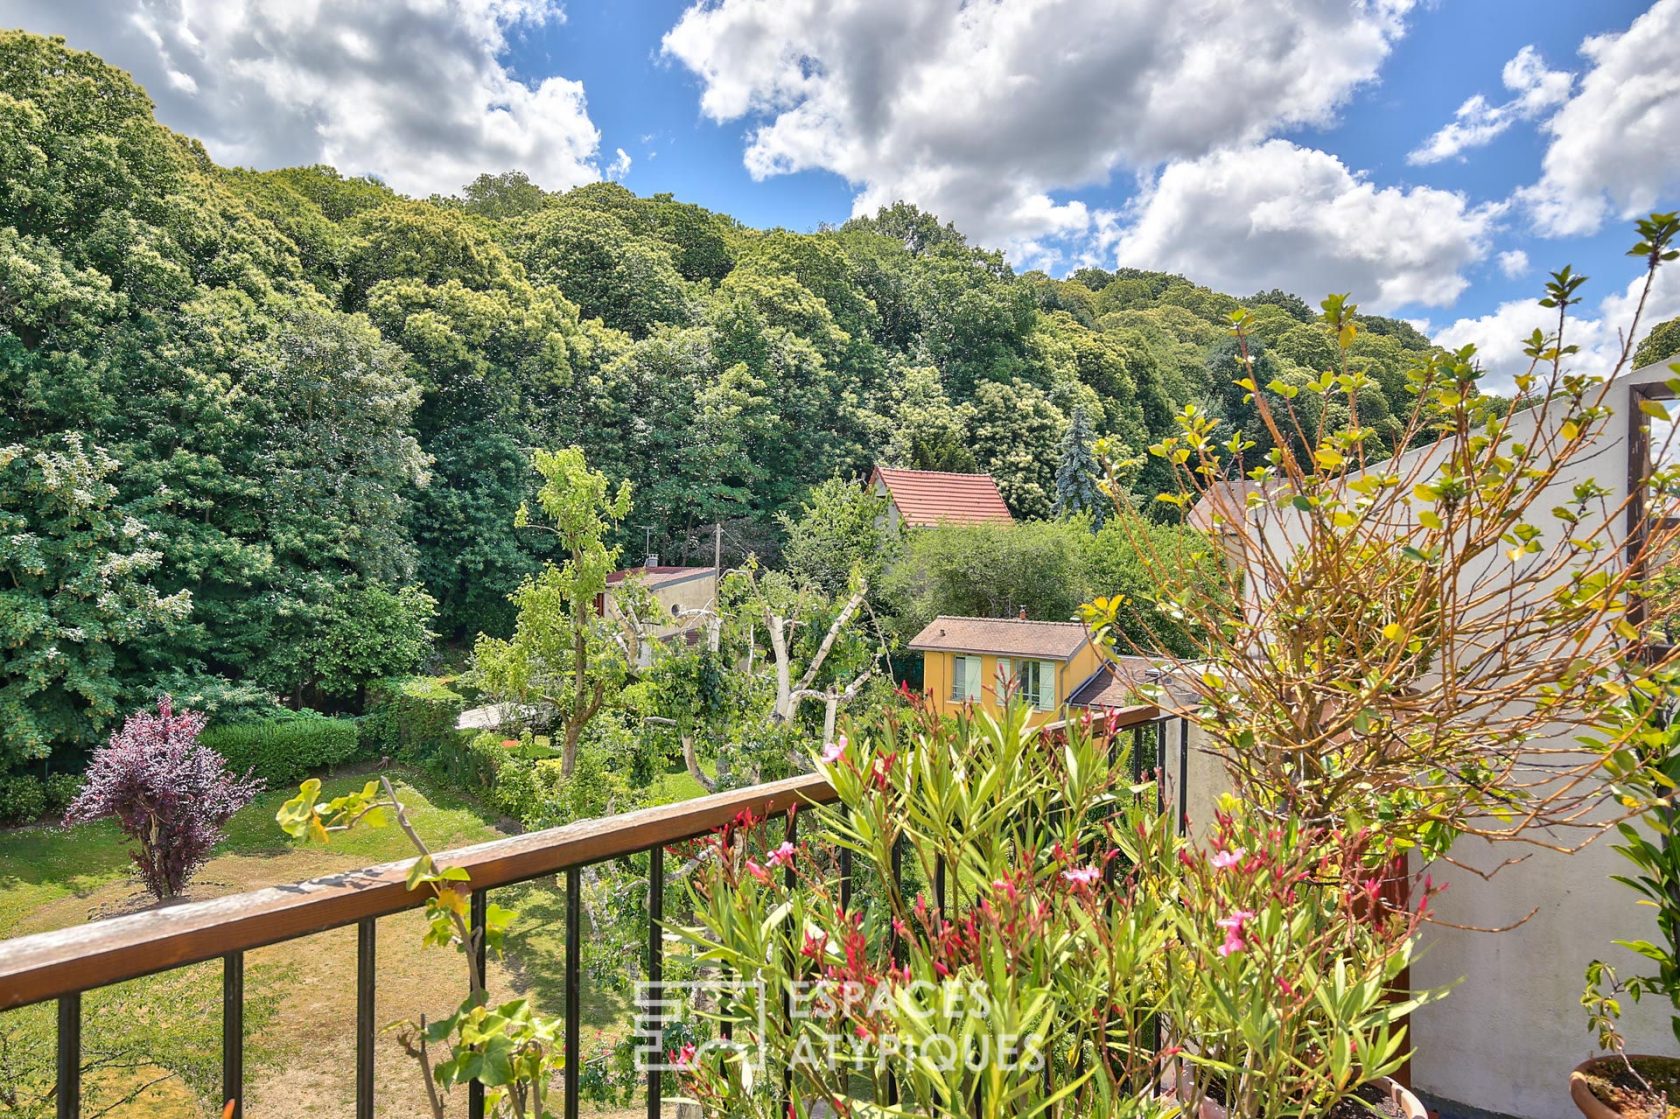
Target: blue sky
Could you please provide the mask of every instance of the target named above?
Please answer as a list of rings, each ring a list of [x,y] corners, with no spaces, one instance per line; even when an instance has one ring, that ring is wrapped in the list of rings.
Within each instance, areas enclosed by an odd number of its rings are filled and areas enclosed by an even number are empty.
[[[1311,299],[1349,289],[1366,308],[1413,319],[1449,344],[1478,340],[1495,369],[1519,356],[1518,339],[1543,319],[1533,302],[1547,270],[1568,262],[1595,279],[1578,340],[1601,365],[1616,349],[1616,320],[1629,309],[1631,215],[1680,205],[1680,0],[900,0],[376,0],[10,0],[1,21],[60,35],[132,72],[154,98],[160,120],[202,140],[219,161],[261,167],[319,161],[382,178],[410,194],[453,191],[481,170],[521,169],[555,190],[606,176],[642,194],[665,191],[756,225],[808,230],[901,197],[935,211],[1018,265],[1062,273],[1082,263],[1165,268],[1238,295],[1279,285]],[[1680,283],[1665,283],[1653,301],[1658,318],[1680,313]]]

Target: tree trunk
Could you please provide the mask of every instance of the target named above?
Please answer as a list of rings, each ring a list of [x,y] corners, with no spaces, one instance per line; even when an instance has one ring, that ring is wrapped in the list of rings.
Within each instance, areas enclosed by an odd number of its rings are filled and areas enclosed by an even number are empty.
[[[709,792],[716,791],[716,782],[705,775],[699,764],[692,735],[681,735],[682,750],[686,767],[690,775],[705,789]]]

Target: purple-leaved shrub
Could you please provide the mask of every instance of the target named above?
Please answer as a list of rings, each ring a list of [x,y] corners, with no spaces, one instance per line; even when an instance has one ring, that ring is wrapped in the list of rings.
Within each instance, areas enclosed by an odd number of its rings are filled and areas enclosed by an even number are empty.
[[[142,711],[130,715],[108,743],[95,751],[84,788],[65,811],[66,825],[112,816],[137,844],[131,856],[147,889],[161,901],[177,896],[223,835],[222,825],[261,791],[264,783],[251,776],[230,774],[224,757],[198,740],[206,722],[204,714],[190,711],[174,712],[170,696],[160,698],[156,714]]]

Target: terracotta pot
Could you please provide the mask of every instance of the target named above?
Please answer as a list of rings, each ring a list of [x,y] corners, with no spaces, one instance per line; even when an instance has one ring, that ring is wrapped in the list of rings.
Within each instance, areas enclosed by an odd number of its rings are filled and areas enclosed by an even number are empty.
[[[1621,1061],[1620,1057],[1598,1057],[1583,1061],[1573,1069],[1570,1075],[1570,1092],[1573,1102],[1587,1119],[1620,1119],[1621,1113],[1597,1098],[1591,1090],[1587,1082],[1589,1074],[1596,1070],[1596,1066],[1614,1061]],[[1647,1054],[1631,1054],[1626,1059],[1635,1062],[1645,1059],[1660,1059]]]
[[[1420,1100],[1406,1088],[1389,1077],[1383,1077],[1371,1082],[1387,1094],[1400,1111],[1404,1119],[1429,1119],[1429,1112]],[[1228,1119],[1228,1114],[1224,1106],[1210,1099],[1204,1099],[1201,1104],[1198,1119]],[[1163,1078],[1163,1086],[1168,1093],[1176,1089],[1176,1066],[1167,1071]],[[1606,1119],[1602,1116],[1594,1116],[1589,1113],[1590,1119]],[[1609,1119],[1620,1119],[1612,1111]]]

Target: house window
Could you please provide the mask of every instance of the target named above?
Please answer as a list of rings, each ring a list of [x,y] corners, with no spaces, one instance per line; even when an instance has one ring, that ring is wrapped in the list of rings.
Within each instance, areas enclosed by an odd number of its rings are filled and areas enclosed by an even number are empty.
[[[1666,383],[1635,385],[1630,388],[1629,483],[1627,558],[1643,591],[1630,606],[1630,619],[1659,656],[1680,642],[1680,564],[1676,564],[1673,543],[1680,519],[1664,514],[1671,509],[1677,483],[1672,474],[1680,462],[1680,401]],[[1655,408],[1646,408],[1654,401],[1671,416],[1664,420]]]
[[[951,700],[959,702],[976,700],[980,697],[982,664],[980,657],[956,655],[952,659],[952,673]]]
[[[996,689],[999,702],[1006,702],[1009,697],[1020,697],[1039,710],[1048,711],[1056,707],[1055,661],[999,658]]]

